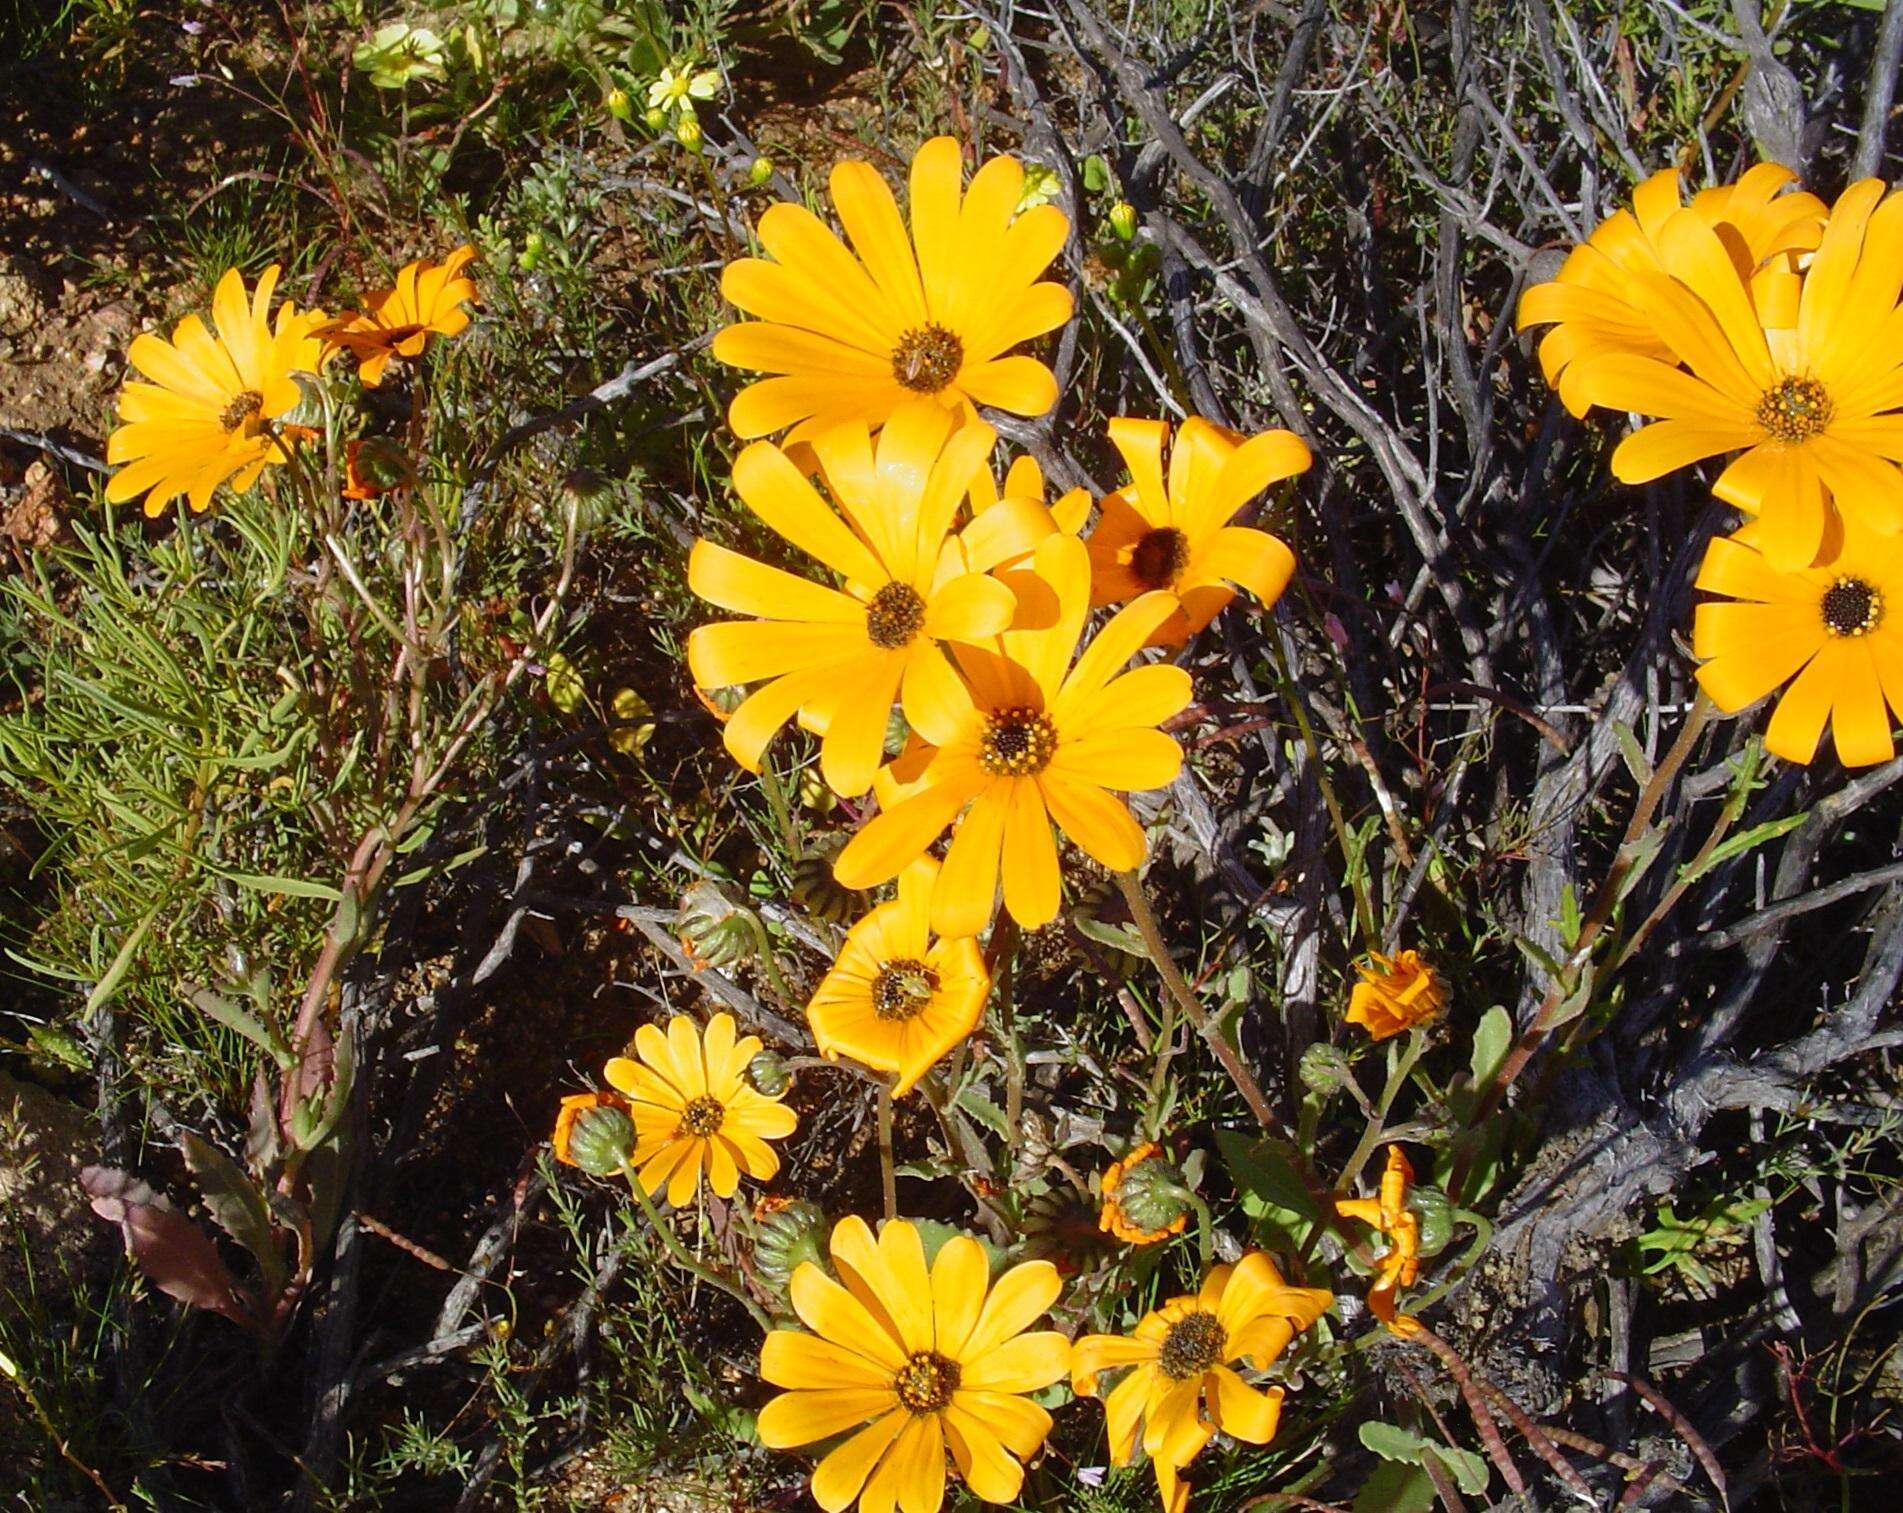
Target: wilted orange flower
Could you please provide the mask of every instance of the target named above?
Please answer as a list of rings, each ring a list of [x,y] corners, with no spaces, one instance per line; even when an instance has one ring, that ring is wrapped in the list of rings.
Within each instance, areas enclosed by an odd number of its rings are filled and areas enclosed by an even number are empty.
[[[596,1091],[567,1096],[562,1099],[552,1137],[553,1153],[559,1161],[569,1165],[580,1165],[571,1154],[571,1138],[576,1122],[585,1112],[598,1107],[608,1107],[627,1112],[631,1107],[629,1100],[615,1093]]]
[[[372,293],[365,301],[363,310],[330,323],[322,334],[333,344],[349,351],[359,362],[359,378],[366,387],[377,387],[392,357],[416,358],[423,352],[430,335],[456,336],[471,320],[466,305],[477,300],[474,282],[462,272],[476,255],[471,245],[457,247],[440,265],[426,259],[410,263],[401,270],[393,287]]]
[[[1391,958],[1373,952],[1371,964],[1356,967],[1363,980],[1353,988],[1347,1019],[1364,1027],[1375,1042],[1434,1021],[1446,1006],[1446,990],[1439,976],[1419,953],[1408,949]]]
[[[1338,1200],[1336,1207],[1341,1217],[1367,1223],[1379,1231],[1388,1242],[1388,1249],[1378,1264],[1377,1277],[1367,1297],[1368,1309],[1393,1333],[1404,1336],[1419,1332],[1421,1326],[1412,1318],[1397,1311],[1399,1291],[1417,1282],[1420,1264],[1421,1227],[1419,1217],[1407,1208],[1407,1197],[1415,1174],[1400,1146],[1390,1144],[1378,1198]]]
[[[1189,1206],[1160,1189],[1180,1185],[1182,1178],[1155,1142],[1145,1142],[1133,1148],[1121,1161],[1110,1164],[1102,1179],[1100,1228],[1129,1244],[1142,1245],[1158,1242],[1182,1231],[1187,1223]],[[1165,1180],[1159,1185],[1149,1179],[1159,1174]]]

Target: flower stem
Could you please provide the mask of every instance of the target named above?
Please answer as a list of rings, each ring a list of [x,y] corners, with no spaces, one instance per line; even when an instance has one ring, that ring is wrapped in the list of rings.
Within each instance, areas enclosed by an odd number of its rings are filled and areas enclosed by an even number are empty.
[[[631,1162],[624,1160],[623,1171],[636,1202],[675,1263],[695,1278],[731,1296],[743,1306],[763,1332],[770,1332],[774,1327],[771,1318],[734,1281],[695,1259],[659,1213],[652,1199],[645,1191]]]
[[[1170,953],[1136,872],[1116,873],[1116,881],[1147,951],[1173,1000],[1205,1041],[1265,1130],[1279,1134],[1283,1127],[1252,1072],[1205,1011]]]
[[[1355,1179],[1387,1132],[1386,1117],[1425,1049],[1428,1033],[1417,1027],[1409,1033],[1407,1045],[1391,1063],[1387,1081],[1379,1100],[1370,1110],[1363,1133],[1344,1166],[1335,1187],[1341,1192],[1352,1192]]]
[[[897,1218],[896,1175],[893,1140],[893,1105],[892,1084],[889,1079],[881,1082],[877,1102],[877,1131],[881,1169],[883,1205],[885,1219],[890,1220]]]

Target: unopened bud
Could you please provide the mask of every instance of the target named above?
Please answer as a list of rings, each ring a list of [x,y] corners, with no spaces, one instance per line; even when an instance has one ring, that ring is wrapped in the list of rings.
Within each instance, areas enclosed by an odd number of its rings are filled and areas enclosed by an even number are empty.
[[[643,121],[649,128],[658,132],[665,126],[666,116],[665,111],[658,107],[650,107],[643,113]]]
[[[703,132],[698,120],[690,116],[680,119],[675,128],[675,135],[681,146],[690,152],[699,153],[703,139]]]
[[[754,158],[748,173],[749,182],[756,187],[763,185],[771,178],[774,171],[774,163],[764,155]]]
[[[602,1094],[583,1094],[564,1100],[553,1142],[557,1158],[598,1177],[620,1174],[630,1157],[636,1142],[636,1129],[621,1100]]]
[[[610,115],[621,122],[627,123],[632,121],[634,112],[632,98],[625,89],[617,87],[610,91],[606,97],[605,106]]]
[[[1339,1090],[1345,1083],[1349,1075],[1349,1060],[1339,1048],[1324,1042],[1316,1042],[1308,1047],[1301,1056],[1298,1066],[1298,1076],[1305,1087],[1318,1094],[1328,1094]]]
[[[1114,1202],[1133,1227],[1151,1234],[1166,1233],[1180,1226],[1191,1210],[1186,1176],[1177,1165],[1158,1154],[1152,1154],[1125,1164],[1114,1190]]]
[[[746,960],[753,954],[758,942],[758,921],[750,911],[732,902],[716,884],[701,881],[693,885],[684,894],[677,920],[678,932],[701,961],[716,968],[725,968]]]
[[[833,874],[833,857],[810,852],[793,865],[790,892],[795,904],[812,916],[840,925],[849,924],[865,910],[863,896],[839,883]]]
[[[1119,240],[1127,242],[1134,238],[1138,224],[1138,217],[1134,206],[1125,200],[1113,206],[1108,215],[1109,223],[1113,232]]]
[[[807,1199],[764,1200],[757,1215],[753,1257],[755,1269],[762,1280],[777,1291],[784,1289],[797,1269],[807,1262],[822,1266],[826,1233],[825,1215],[818,1205]]]
[[[769,1098],[781,1098],[791,1086],[791,1075],[783,1058],[772,1049],[763,1049],[749,1060],[746,1071],[747,1080],[756,1091]]]

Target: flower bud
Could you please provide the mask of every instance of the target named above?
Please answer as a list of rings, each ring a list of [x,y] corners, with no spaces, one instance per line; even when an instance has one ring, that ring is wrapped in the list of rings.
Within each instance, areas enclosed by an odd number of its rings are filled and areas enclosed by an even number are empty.
[[[1145,1142],[1107,1170],[1101,1183],[1103,1204],[1100,1220],[1101,1228],[1132,1244],[1154,1243],[1182,1230],[1192,1209],[1190,1188],[1182,1169],[1166,1158],[1157,1144]]]
[[[676,923],[679,934],[701,962],[719,969],[737,964],[751,957],[758,943],[759,922],[752,912],[732,902],[716,884],[704,881],[692,885],[684,894]]]
[[[643,117],[644,124],[657,132],[666,125],[666,115],[664,110],[658,107],[650,107],[644,112]]]
[[[756,187],[763,185],[772,177],[775,165],[767,156],[759,156],[754,159],[749,169],[748,177],[750,184]]]
[[[675,134],[681,146],[690,152],[699,153],[703,140],[703,131],[697,119],[691,116],[684,116],[676,123]]]
[[[808,1262],[823,1266],[827,1227],[823,1209],[808,1199],[763,1198],[757,1211],[753,1258],[755,1269],[762,1281],[777,1291],[783,1291],[799,1266]]]
[[[838,883],[833,873],[833,857],[810,852],[793,865],[790,891],[793,902],[810,915],[842,926],[852,923],[864,910],[864,900],[861,894]]]
[[[1126,242],[1133,240],[1138,226],[1138,217],[1135,208],[1128,201],[1120,201],[1109,211],[1108,220],[1113,232],[1119,240]]]
[[[540,264],[546,248],[546,240],[542,232],[532,231],[525,236],[523,249],[517,256],[518,266],[527,271],[532,271]]]
[[[621,1173],[636,1144],[636,1133],[624,1099],[612,1093],[586,1093],[563,1098],[551,1143],[557,1159],[598,1177]]]
[[[1338,1048],[1325,1042],[1316,1042],[1308,1047],[1301,1056],[1298,1066],[1298,1076],[1305,1087],[1318,1094],[1329,1094],[1339,1090],[1349,1077],[1349,1062],[1345,1054]]]
[[[746,1071],[747,1080],[756,1091],[769,1098],[779,1098],[785,1095],[791,1085],[791,1075],[783,1058],[772,1049],[763,1049],[749,1060]]]
[[[625,123],[631,122],[633,118],[633,104],[631,96],[624,88],[616,87],[606,95],[605,106],[609,114],[615,119]]]

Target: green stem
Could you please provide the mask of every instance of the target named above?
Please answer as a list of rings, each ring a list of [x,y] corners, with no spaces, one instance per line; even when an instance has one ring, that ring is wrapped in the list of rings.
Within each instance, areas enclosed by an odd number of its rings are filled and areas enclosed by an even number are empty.
[[[1211,1268],[1213,1257],[1213,1219],[1207,1204],[1193,1192],[1183,1189],[1179,1193],[1196,1215],[1200,1274],[1206,1275]]]
[[[1406,1047],[1397,1058],[1391,1058],[1387,1081],[1379,1100],[1371,1110],[1361,1137],[1344,1166],[1336,1187],[1344,1193],[1352,1192],[1355,1179],[1387,1132],[1386,1117],[1425,1049],[1427,1038],[1426,1030],[1418,1028],[1410,1031]]]
[[[652,1199],[645,1191],[631,1162],[624,1160],[623,1172],[637,1204],[675,1263],[695,1278],[731,1296],[743,1306],[763,1332],[771,1332],[774,1326],[770,1317],[733,1281],[695,1259],[659,1213]]]
[[[886,1080],[880,1084],[877,1103],[877,1134],[879,1148],[884,1216],[888,1221],[897,1218],[896,1183],[896,1171],[893,1141],[893,1106],[892,1081]]]
[[[1205,1041],[1265,1130],[1280,1133],[1282,1125],[1252,1072],[1205,1011],[1170,953],[1136,872],[1116,873],[1117,883],[1148,952],[1173,1000]]]

